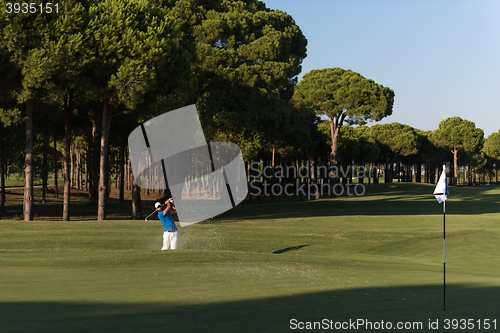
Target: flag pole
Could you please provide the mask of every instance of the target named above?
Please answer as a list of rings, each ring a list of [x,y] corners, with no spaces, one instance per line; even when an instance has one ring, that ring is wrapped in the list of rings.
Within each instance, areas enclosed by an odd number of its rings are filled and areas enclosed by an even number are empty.
[[[445,234],[446,236],[445,229],[445,206],[446,200],[444,200],[443,203],[443,311],[446,311],[446,305],[445,301],[446,297],[446,285],[445,281],[446,272],[445,267],[446,257]]]
[[[445,220],[445,203],[449,196],[449,190],[447,182],[446,173],[446,167],[447,166],[443,165],[443,170],[440,177],[435,189],[433,193],[435,197],[439,203],[443,203],[443,311],[446,311],[446,271],[445,267],[446,259],[446,246],[445,242],[446,236],[445,225],[446,227]]]

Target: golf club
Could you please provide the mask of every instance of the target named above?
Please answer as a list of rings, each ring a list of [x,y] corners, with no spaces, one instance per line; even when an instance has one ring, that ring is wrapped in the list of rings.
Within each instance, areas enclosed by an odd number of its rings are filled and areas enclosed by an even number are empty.
[[[157,212],[155,208],[155,210],[145,218],[145,220],[146,222],[148,218],[152,215]]]
[[[146,222],[148,218],[152,215],[157,212],[155,208],[155,210],[145,218],[145,220]],[[171,201],[169,202],[173,203],[173,199],[171,198],[169,198],[168,201]],[[162,208],[166,205],[165,204],[161,206],[159,207]]]

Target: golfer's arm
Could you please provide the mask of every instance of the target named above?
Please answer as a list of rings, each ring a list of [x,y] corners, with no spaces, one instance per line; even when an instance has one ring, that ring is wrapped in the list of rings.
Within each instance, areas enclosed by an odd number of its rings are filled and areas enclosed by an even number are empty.
[[[170,210],[172,210],[173,213],[177,212],[176,211],[176,209],[174,205],[168,200],[165,202],[167,206],[165,210],[164,211],[164,215]]]
[[[174,206],[168,201],[166,202],[167,206],[164,211],[163,210],[164,216],[165,216],[169,210],[172,210],[172,212],[176,212],[176,210]]]
[[[163,211],[164,213],[165,216],[166,214],[169,210],[174,213],[176,212],[176,211],[175,207],[171,206],[172,207],[168,207]]]

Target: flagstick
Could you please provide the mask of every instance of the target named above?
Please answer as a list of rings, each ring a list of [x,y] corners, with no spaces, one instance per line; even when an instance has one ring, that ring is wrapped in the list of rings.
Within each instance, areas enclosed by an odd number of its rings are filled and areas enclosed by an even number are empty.
[[[449,191],[446,176],[446,167],[447,166],[443,165],[443,172],[442,172],[437,185],[433,193],[439,203],[443,202],[443,311],[446,311],[446,271],[445,267],[446,259],[446,247],[445,242],[446,234],[445,229],[445,203],[449,195]]]
[[[444,200],[443,203],[443,252],[444,250],[443,255],[443,311],[446,311],[446,307],[445,300],[446,292],[445,273],[446,252],[445,241],[445,204],[446,200]]]

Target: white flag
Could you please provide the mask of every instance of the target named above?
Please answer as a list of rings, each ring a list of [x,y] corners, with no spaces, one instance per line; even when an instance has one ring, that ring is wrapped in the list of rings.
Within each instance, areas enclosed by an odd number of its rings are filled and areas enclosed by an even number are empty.
[[[443,171],[433,193],[438,202],[441,203],[449,198],[449,191],[447,181],[446,172],[446,168],[444,164],[443,167]]]

